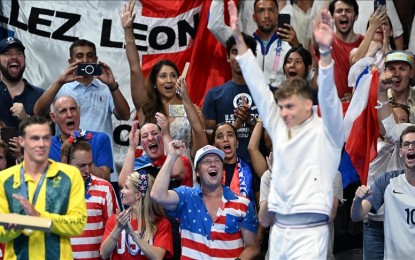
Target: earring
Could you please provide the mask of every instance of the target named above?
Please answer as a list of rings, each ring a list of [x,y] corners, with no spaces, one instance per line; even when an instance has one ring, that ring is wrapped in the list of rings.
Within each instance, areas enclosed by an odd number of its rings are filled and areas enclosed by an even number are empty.
[[[158,87],[154,86],[154,90],[155,89]]]

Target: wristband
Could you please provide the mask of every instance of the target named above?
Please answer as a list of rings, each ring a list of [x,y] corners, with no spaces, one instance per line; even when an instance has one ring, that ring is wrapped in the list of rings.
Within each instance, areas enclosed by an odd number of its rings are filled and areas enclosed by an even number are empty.
[[[136,41],[135,40],[131,40],[127,41],[127,39],[124,43],[125,47],[126,46],[130,44],[132,44]]]
[[[117,81],[114,88],[109,88],[112,93],[116,91],[117,89],[118,91],[119,85]]]
[[[377,101],[377,106],[376,104],[375,109],[379,109],[383,107],[385,105],[389,103],[389,100],[382,102],[378,100]]]
[[[323,49],[319,48],[319,52],[321,56],[326,56],[332,52],[332,48],[330,46],[330,48],[326,50],[321,50]]]

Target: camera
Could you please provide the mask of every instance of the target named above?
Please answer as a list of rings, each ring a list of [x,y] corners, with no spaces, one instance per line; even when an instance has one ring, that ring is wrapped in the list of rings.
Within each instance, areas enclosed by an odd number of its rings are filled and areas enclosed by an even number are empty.
[[[89,63],[82,63],[78,65],[77,70],[77,75],[82,76],[97,76],[102,75],[102,66],[101,64]]]

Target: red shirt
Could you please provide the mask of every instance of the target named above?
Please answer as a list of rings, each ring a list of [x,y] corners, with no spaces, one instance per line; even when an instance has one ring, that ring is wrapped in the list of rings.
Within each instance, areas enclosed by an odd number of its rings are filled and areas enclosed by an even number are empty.
[[[348,76],[350,68],[350,53],[353,48],[358,48],[360,44],[363,40],[364,36],[360,35],[356,41],[351,43],[344,42],[339,39],[335,34],[334,36],[332,46],[332,57],[335,63],[334,68],[334,78],[339,98],[343,98],[347,93],[352,93],[353,88],[348,86]],[[320,55],[317,49],[316,54],[317,58],[320,59]]]
[[[148,259],[140,249],[138,245],[134,242],[131,236],[127,234],[124,229],[118,239],[117,246],[112,255],[113,260],[124,259],[128,260],[129,259],[133,260],[134,259]],[[166,251],[164,258],[171,258],[173,255],[173,245],[172,230],[170,222],[165,218],[161,218],[157,220],[157,231],[153,239],[148,242],[154,246],[164,248]],[[102,242],[104,242],[110,234],[114,228],[116,224],[116,216],[112,215],[106,224],[105,230]],[[136,230],[138,226],[138,221],[132,219],[131,224],[134,230]],[[128,239],[130,249],[133,254],[138,254],[134,256],[129,252],[126,239]]]

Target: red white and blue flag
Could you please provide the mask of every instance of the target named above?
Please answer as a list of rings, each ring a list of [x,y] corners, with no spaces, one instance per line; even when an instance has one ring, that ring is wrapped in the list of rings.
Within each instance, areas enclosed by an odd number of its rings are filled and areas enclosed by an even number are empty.
[[[343,187],[347,187],[349,184],[357,182],[366,185],[367,181],[369,165],[372,160],[377,156],[377,140],[379,136],[379,132],[376,106],[379,80],[379,71],[374,69],[371,72],[368,66],[360,75],[357,80],[356,87],[354,94],[344,119],[344,123],[346,138],[346,142],[339,169],[342,175]]]

